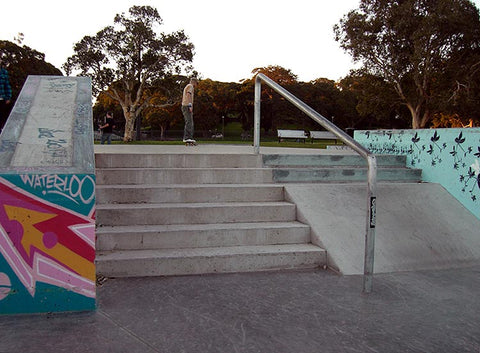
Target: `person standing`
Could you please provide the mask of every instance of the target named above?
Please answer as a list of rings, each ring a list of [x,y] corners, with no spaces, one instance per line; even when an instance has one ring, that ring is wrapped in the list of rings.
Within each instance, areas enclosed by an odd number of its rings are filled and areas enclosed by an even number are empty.
[[[102,130],[101,141],[102,146],[105,142],[105,140],[107,140],[107,144],[111,144],[111,142],[113,131],[114,124],[113,115],[111,112],[107,112],[105,122],[105,124],[99,127]]]
[[[183,142],[196,142],[193,138],[194,130],[193,113],[194,91],[197,85],[198,80],[194,78],[190,78],[190,83],[186,85],[183,91],[182,106],[181,108],[185,122]]]
[[[3,61],[0,57],[0,131],[2,131],[8,117],[9,110],[8,107],[10,103],[12,96],[12,92],[7,69],[3,65]]]

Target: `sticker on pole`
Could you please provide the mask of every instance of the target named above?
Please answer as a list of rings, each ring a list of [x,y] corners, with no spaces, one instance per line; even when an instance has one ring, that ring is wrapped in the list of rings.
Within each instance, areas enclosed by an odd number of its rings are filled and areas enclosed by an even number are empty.
[[[371,197],[370,200],[370,218],[369,222],[370,224],[370,228],[375,228],[376,222],[376,197]]]

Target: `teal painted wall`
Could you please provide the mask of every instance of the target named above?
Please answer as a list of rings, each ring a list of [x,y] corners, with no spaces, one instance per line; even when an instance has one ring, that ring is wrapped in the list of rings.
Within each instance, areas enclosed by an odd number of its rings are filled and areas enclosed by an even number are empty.
[[[95,310],[95,282],[95,176],[87,174],[70,175],[54,174],[36,174],[0,175],[0,266],[0,314]]]
[[[391,130],[355,131],[354,138],[373,153],[380,154],[406,155],[408,167],[422,169],[422,181],[439,183],[479,219],[480,217],[480,128],[452,128],[448,129]]]

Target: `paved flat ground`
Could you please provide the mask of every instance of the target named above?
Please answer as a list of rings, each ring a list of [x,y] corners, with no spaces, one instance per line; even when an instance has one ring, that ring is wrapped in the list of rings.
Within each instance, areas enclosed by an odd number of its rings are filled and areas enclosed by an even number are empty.
[[[98,311],[87,313],[53,314],[0,317],[0,352],[130,352],[336,352],[480,352],[480,266],[463,269],[375,274],[373,294],[361,294],[362,276],[339,276],[330,272],[318,270],[286,272],[151,278],[109,279],[98,288]]]

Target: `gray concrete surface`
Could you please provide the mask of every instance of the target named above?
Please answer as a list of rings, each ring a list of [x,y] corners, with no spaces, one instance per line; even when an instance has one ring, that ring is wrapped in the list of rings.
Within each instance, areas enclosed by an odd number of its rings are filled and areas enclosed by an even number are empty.
[[[377,193],[377,206],[374,272],[387,272],[449,268],[480,265],[480,221],[440,185],[433,183],[379,183]],[[298,220],[311,226],[312,230],[312,242],[327,250],[329,266],[344,274],[363,274],[366,215],[366,183],[362,184],[328,184],[286,185],[287,200],[293,201],[297,205]]]
[[[193,153],[169,153],[164,150],[152,153],[132,154],[124,153],[116,154],[96,153],[96,178],[98,189],[118,194],[118,203],[107,203],[97,195],[98,201],[96,211],[97,239],[100,243],[105,234],[102,228],[109,227],[115,235],[112,239],[117,239],[117,227],[151,226],[157,228],[158,241],[151,241],[147,250],[143,247],[123,249],[114,241],[111,251],[97,251],[96,262],[97,272],[107,277],[127,277],[161,275],[176,275],[241,272],[301,268],[314,268],[325,265],[326,255],[324,250],[310,244],[310,234],[297,244],[288,239],[285,243],[280,235],[288,233],[288,238],[298,239],[298,227],[277,227],[275,231],[269,232],[271,241],[267,242],[265,223],[296,224],[295,204],[284,202],[282,185],[277,200],[262,200],[262,193],[253,192],[246,198],[245,186],[250,189],[249,181],[261,188],[260,184],[267,188],[280,185],[272,184],[271,170],[262,167],[261,156],[250,153],[239,153],[230,146],[226,148],[237,153],[222,154],[223,146],[216,145],[203,154]],[[123,200],[124,191],[119,192],[111,188],[114,184],[121,188],[124,183],[131,183],[141,189],[147,185],[164,186],[173,191],[176,202],[164,197],[165,193],[157,194],[158,199],[144,198],[138,203],[130,203]],[[224,246],[240,234],[246,241],[247,231],[235,232],[237,228],[252,227],[253,223],[260,225],[252,235],[258,235],[252,245],[248,242]],[[222,192],[223,188],[212,189],[213,182],[217,187],[226,185],[232,188],[232,195],[226,202],[213,200],[218,197],[197,191],[204,190]],[[163,248],[163,240],[172,225],[178,225],[189,232],[179,231],[168,249]],[[201,237],[197,235],[198,225],[210,225],[210,230],[204,227],[202,231],[208,240],[210,246],[201,246]],[[186,185],[197,190],[185,198]],[[198,150],[177,146],[168,150]],[[224,224],[235,224],[236,228],[225,229]],[[192,236],[196,238],[194,242],[187,240]],[[135,150],[137,146],[131,146],[130,150]],[[143,231],[137,238],[143,238]]]
[[[66,352],[70,353],[121,352],[135,353],[154,352],[223,352],[302,353],[335,352],[418,352],[427,353],[480,352],[480,326],[478,320],[480,312],[480,267],[462,269],[410,272],[374,275],[374,291],[369,296],[361,293],[362,276],[341,276],[325,271],[313,271],[237,274],[177,277],[110,279],[98,288],[98,311],[89,313],[12,316],[0,316],[0,352],[49,353]]]
[[[91,94],[91,82],[88,77],[43,76],[29,75],[14,106],[0,137],[0,165],[2,174],[25,172],[69,173],[94,173],[94,163]]]
[[[433,183],[379,183],[377,199],[377,222],[375,252],[375,272],[386,272],[450,268],[480,265],[480,221],[441,186]],[[285,186],[288,201],[295,202],[297,209],[297,219],[311,226],[314,243],[327,250],[329,266],[344,274],[363,274],[364,243],[366,210],[366,183],[346,184],[286,184]],[[133,153],[184,153],[188,151],[192,153],[253,153],[253,146],[217,145],[200,145],[195,147],[175,146],[136,146],[112,145],[110,146],[95,146],[96,153],[136,151]],[[293,148],[269,148],[264,147],[259,150],[261,154],[343,155],[352,153],[344,150],[328,150]]]

